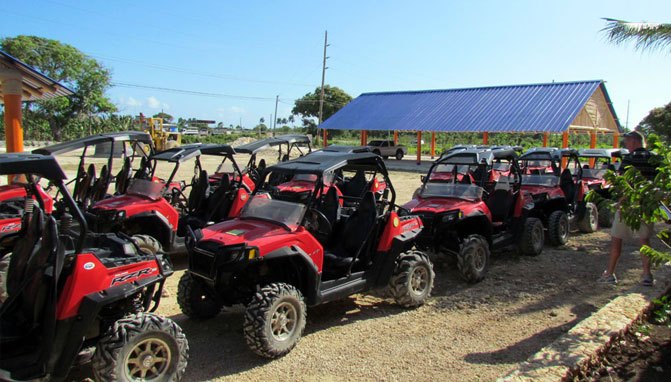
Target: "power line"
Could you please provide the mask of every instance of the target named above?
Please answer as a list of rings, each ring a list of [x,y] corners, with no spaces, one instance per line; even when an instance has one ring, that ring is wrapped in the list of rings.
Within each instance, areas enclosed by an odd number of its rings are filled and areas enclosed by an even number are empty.
[[[234,95],[208,92],[180,89],[162,87],[145,85],[125,83],[119,82],[112,82],[113,86],[129,88],[136,88],[156,90],[174,93],[208,97],[217,98],[226,98],[250,100],[261,100],[265,101],[272,100],[275,98],[269,97],[260,97],[252,96]]]

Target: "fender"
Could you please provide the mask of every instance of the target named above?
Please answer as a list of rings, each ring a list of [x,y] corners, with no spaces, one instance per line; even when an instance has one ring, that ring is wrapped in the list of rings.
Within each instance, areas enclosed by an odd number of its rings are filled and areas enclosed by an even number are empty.
[[[171,225],[168,219],[162,213],[155,211],[148,211],[129,216],[125,220],[121,222],[122,231],[127,231],[135,224],[139,225],[141,229],[137,233],[142,233],[149,234],[159,241],[166,251],[171,248],[178,228],[179,227]],[[152,224],[147,224],[147,222],[152,222]]]
[[[279,259],[287,259],[296,260],[305,265],[311,272],[302,272],[301,276],[305,276],[306,284],[303,292],[306,299],[306,303],[310,305],[314,304],[317,300],[320,281],[320,271],[312,259],[307,253],[297,246],[290,246],[277,249],[258,259],[261,261]]]
[[[86,253],[77,255],[71,276],[67,280],[59,297],[57,305],[57,320],[63,320],[76,316],[85,297],[92,294],[99,294],[100,291],[105,290],[107,295],[109,290],[118,287],[131,293],[135,293],[139,289],[138,282],[147,279],[155,280],[156,276],[162,279],[160,267],[154,259],[108,269],[93,253]]]

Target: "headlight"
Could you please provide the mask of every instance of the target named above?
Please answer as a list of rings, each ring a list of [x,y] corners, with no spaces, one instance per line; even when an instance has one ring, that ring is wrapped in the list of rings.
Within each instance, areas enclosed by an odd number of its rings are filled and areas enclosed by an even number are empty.
[[[441,217],[441,222],[444,223],[448,223],[453,222],[457,220],[463,216],[463,214],[460,210],[458,211],[452,211],[445,214]]]

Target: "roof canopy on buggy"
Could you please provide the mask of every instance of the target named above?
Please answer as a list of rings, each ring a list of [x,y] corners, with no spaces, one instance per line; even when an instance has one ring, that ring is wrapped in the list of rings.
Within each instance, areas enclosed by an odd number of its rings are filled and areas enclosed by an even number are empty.
[[[359,153],[347,153],[331,151],[319,151],[299,158],[268,167],[265,171],[274,171],[321,174],[345,167],[353,167],[359,169],[365,169],[376,170],[386,176],[387,170],[382,158],[375,154],[369,152]]]
[[[435,163],[444,164],[455,164],[470,165],[485,164],[489,166],[497,159],[516,159],[517,155],[514,149],[498,149],[494,150],[488,149],[481,149],[464,149],[452,152],[438,159]]]
[[[520,156],[519,159],[524,161],[529,160],[545,160],[554,161],[559,160],[564,157],[578,157],[578,152],[576,149],[566,148],[561,149],[553,147],[543,147],[541,148],[532,148]]]
[[[152,140],[150,135],[146,132],[134,131],[126,131],[122,132],[118,132],[106,133],[89,136],[74,140],[60,143],[45,147],[33,150],[32,153],[46,155],[57,155],[77,150],[82,148],[107,142],[117,142],[134,141],[150,145],[152,145]]]
[[[602,158],[621,157],[629,153],[627,149],[616,148],[618,149],[580,149],[578,152],[578,156],[588,158]]]
[[[225,156],[233,156],[236,152],[230,145],[222,144],[192,144],[194,145],[181,146],[184,147],[188,147],[192,149],[195,148],[199,149],[202,155]]]
[[[201,155],[200,149],[203,144],[191,144],[165,150],[160,152],[153,155],[148,159],[152,160],[165,161],[176,163],[180,163]]]
[[[5,154],[0,154],[0,175],[21,174],[29,174],[36,175],[54,181],[63,180],[67,178],[63,171],[53,156],[37,154],[17,153],[7,153]]]
[[[367,146],[359,146],[337,145],[330,145],[326,147],[316,151],[309,155],[319,152],[331,152],[352,153],[358,153],[371,152],[371,148]]]
[[[239,146],[234,149],[236,153],[254,154],[260,151],[285,144],[288,146],[295,144],[310,144],[310,138],[305,135],[291,134],[289,135],[283,135],[275,137],[267,138]]]

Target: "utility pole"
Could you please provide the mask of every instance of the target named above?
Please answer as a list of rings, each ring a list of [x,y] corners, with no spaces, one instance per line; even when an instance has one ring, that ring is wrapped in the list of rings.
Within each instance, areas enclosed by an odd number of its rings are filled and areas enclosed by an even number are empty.
[[[318,127],[322,123],[323,119],[323,114],[324,92],[324,87],[326,66],[326,61],[328,57],[326,56],[327,46],[328,46],[327,31],[325,31],[325,36],[323,54],[323,67],[322,71],[321,90],[319,106],[319,120]]]
[[[277,117],[277,111],[278,105],[279,95],[276,96],[275,109],[275,118],[273,121],[273,137],[275,137],[275,133]]]
[[[629,118],[630,104],[630,100],[628,100],[627,105],[626,122],[625,127],[628,131],[629,122]]]

